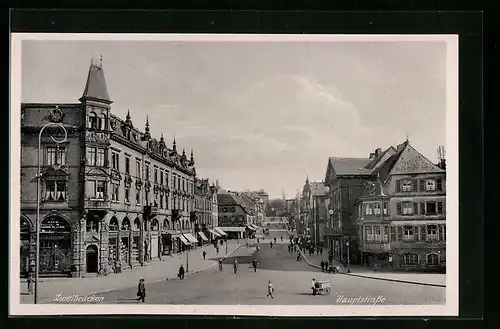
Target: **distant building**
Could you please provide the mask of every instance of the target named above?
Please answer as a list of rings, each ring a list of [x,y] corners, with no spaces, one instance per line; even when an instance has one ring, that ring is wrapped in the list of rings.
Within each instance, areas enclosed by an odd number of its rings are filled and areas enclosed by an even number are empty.
[[[266,211],[269,204],[269,195],[262,189],[258,191],[249,191],[244,193],[247,193],[256,199],[260,199],[262,200],[264,212]]]
[[[224,192],[218,193],[217,197],[218,203],[218,226],[226,233],[228,238],[244,238],[250,236],[257,230],[256,221],[257,223],[257,218],[255,210],[253,207],[249,206],[248,201],[243,199],[240,193],[228,191]]]
[[[323,182],[311,182],[312,210],[311,209],[312,225],[312,239],[316,245],[321,246],[325,246],[325,230],[328,213],[329,198],[328,197],[328,187],[325,186]]]
[[[211,231],[217,226],[217,218],[213,215],[214,207],[217,208],[217,189],[215,185],[209,186],[209,179],[199,179],[195,178],[195,197],[194,230],[200,243],[209,243]]]
[[[446,262],[446,175],[442,161],[439,166],[431,163],[407,141],[397,146],[397,150],[381,165],[372,172],[378,179],[367,184],[364,192],[358,201],[358,219],[357,224],[363,263],[368,265],[377,264],[389,265],[390,258],[394,267],[444,267]]]

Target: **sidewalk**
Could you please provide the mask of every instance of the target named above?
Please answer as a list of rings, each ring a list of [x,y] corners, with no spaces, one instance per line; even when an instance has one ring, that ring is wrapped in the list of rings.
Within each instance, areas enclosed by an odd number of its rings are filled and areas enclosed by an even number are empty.
[[[189,252],[188,257],[185,253],[177,254],[170,256],[164,256],[161,261],[156,261],[146,264],[142,267],[126,270],[119,274],[111,274],[107,276],[98,277],[76,278],[40,278],[39,289],[39,303],[49,303],[55,298],[56,294],[60,294],[64,296],[70,296],[74,294],[83,294],[88,295],[115,290],[133,287],[137,284],[139,279],[143,278],[146,284],[166,280],[177,279],[178,270],[181,264],[187,269],[186,276],[190,274],[199,272],[215,266],[219,257],[225,258],[229,256],[233,253],[240,247],[246,245],[241,239],[239,245],[236,241],[228,240],[228,254],[225,253],[225,246],[220,246],[218,256],[213,245],[205,245]],[[33,303],[33,295],[27,295],[27,288],[26,279],[22,279],[20,287],[20,303]],[[203,250],[207,251],[206,260],[203,260]],[[189,259],[188,263],[185,261]]]
[[[340,274],[366,278],[371,279],[407,283],[425,285],[442,287],[446,287],[446,274],[424,273],[402,273],[380,272],[375,272],[359,265],[351,265],[350,267],[351,273],[347,273],[347,271],[342,264],[334,260],[334,266],[338,266],[340,269]],[[321,270],[320,264],[322,260],[328,260],[328,254],[318,255],[315,254],[310,256],[302,253],[303,258],[310,266],[315,267]]]

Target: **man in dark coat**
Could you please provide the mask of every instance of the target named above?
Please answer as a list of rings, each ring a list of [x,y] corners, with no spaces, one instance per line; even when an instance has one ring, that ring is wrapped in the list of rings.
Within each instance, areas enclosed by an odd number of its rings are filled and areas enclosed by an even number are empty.
[[[252,267],[253,265],[254,272],[256,272],[257,264],[257,262],[255,258],[253,258],[252,263]]]
[[[206,252],[204,249],[203,254],[203,258],[205,261],[206,257]]]
[[[143,303],[145,302],[146,292],[145,288],[144,279],[141,278],[139,281],[138,286],[137,297],[138,295],[137,301],[142,301]]]
[[[322,272],[325,272],[325,262],[322,260],[320,264],[321,266]]]
[[[179,269],[179,279],[182,280],[184,279],[185,271],[183,265],[181,265]]]

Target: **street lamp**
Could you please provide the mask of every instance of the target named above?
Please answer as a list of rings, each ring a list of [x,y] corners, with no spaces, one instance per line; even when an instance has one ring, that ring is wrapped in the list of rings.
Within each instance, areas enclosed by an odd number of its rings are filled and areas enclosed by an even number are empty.
[[[62,124],[58,123],[51,122],[43,126],[40,131],[38,141],[38,151],[37,178],[37,191],[36,230],[35,271],[35,281],[34,300],[34,304],[37,304],[38,300],[39,269],[40,237],[40,186],[41,172],[40,168],[41,164],[40,152],[41,146],[41,137],[43,132],[46,128],[50,126],[54,126],[58,127],[62,129],[64,133],[64,139],[57,141],[53,136],[49,136],[55,144],[56,142],[56,146],[67,141],[67,132]],[[55,165],[57,165],[57,160],[59,153],[56,149],[55,160]]]
[[[347,272],[350,273],[350,256],[349,241],[346,242],[347,252]]]

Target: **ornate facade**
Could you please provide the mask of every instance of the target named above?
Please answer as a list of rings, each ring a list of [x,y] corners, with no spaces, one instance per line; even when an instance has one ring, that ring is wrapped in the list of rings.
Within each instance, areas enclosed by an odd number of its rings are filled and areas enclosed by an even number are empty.
[[[102,64],[91,63],[84,91],[79,103],[69,104],[22,104],[21,171],[21,274],[34,269],[34,237],[36,217],[37,183],[36,173],[39,158],[41,166],[40,189],[40,274],[61,274],[75,276],[116,272],[159,259],[164,255],[183,249],[183,243],[189,244],[194,233],[194,182],[196,174],[193,151],[188,158],[185,151],[178,152],[175,138],[170,148],[162,137],[158,140],[151,136],[149,123],[146,116],[144,132],[135,127],[129,112],[124,120],[111,113],[111,101],[107,91]],[[44,131],[41,140],[40,157],[38,157],[38,138],[41,127],[50,122],[60,123],[67,131],[67,141],[61,145],[56,145],[51,137],[59,139],[65,135],[61,128],[49,127]]]
[[[357,223],[359,240],[364,263],[371,265],[402,267],[445,267],[446,261],[446,175],[443,169],[429,161],[406,141],[398,146],[397,151],[373,173],[378,176],[376,180],[367,184],[365,190],[358,203],[358,219]]]
[[[217,217],[214,214],[214,207],[217,215],[217,194],[219,187],[214,184],[210,185],[208,179],[195,179],[195,214],[194,229],[198,236],[199,243],[208,242],[208,239],[212,239],[216,238],[213,234],[213,228],[217,227],[218,223]]]

